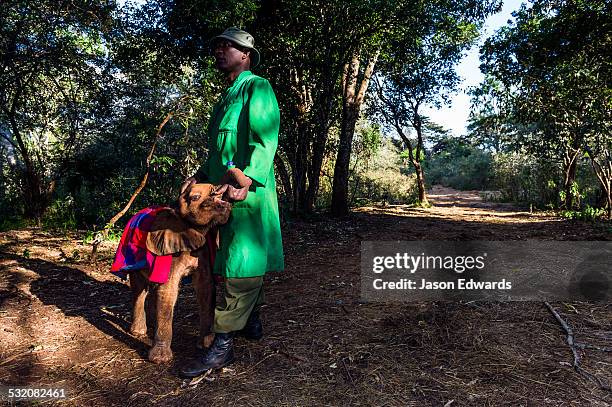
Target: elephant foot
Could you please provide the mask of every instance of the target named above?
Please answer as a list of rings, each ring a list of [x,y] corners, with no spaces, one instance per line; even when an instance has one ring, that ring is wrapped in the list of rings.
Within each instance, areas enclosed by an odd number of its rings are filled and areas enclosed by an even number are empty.
[[[159,364],[166,363],[172,360],[173,354],[169,347],[156,345],[149,350],[148,354],[148,358],[152,363]]]
[[[132,324],[130,328],[130,333],[135,336],[138,337],[143,337],[147,336],[147,329],[146,325],[140,324]]]
[[[213,342],[215,337],[215,333],[210,333],[204,337],[200,337],[196,346],[199,349],[204,350],[202,349],[207,349],[211,346]]]

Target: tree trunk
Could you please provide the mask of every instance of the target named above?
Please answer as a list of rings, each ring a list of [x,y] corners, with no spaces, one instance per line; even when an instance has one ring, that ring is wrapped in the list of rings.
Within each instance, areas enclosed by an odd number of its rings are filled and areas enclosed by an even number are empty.
[[[274,161],[277,171],[283,187],[284,198],[290,200],[292,199],[292,190],[290,176],[287,170],[285,163],[278,153],[275,156]]]
[[[418,110],[421,103],[417,103],[414,108],[413,125],[417,134],[416,157],[412,157],[417,179],[417,183],[419,195],[419,204],[422,206],[427,206],[429,205],[425,189],[424,173],[420,162],[421,152],[423,149],[423,135],[422,120]]]
[[[601,162],[598,161],[598,158],[589,146],[587,144],[586,150],[591,160],[592,167],[600,183],[603,192],[605,196],[605,207],[607,210],[607,217],[612,220],[612,153],[608,148],[604,148],[603,152],[600,154]]]
[[[571,210],[573,206],[574,202],[573,195],[571,191],[573,182],[574,183],[576,174],[578,157],[580,150],[576,149],[572,149],[567,151],[564,157],[563,166],[564,164],[564,190],[565,194],[564,205],[567,210]]]
[[[26,169],[26,173],[24,175],[24,214],[26,218],[34,219],[37,225],[41,225],[42,218],[48,206],[48,200],[46,194],[42,191],[42,187],[40,177],[30,169]]]
[[[343,216],[349,213],[348,200],[348,188],[349,168],[353,137],[361,106],[363,102],[367,88],[381,49],[377,49],[374,54],[369,60],[363,76],[357,89],[360,63],[360,55],[359,51],[354,52],[351,62],[345,65],[343,77],[343,100],[342,119],[339,146],[334,171],[334,176],[332,192],[332,196],[331,211],[333,216]]]
[[[335,84],[334,75],[329,69],[326,73],[329,79],[326,84],[325,91],[321,96],[319,103],[316,133],[312,147],[312,158],[308,176],[308,189],[306,192],[303,209],[305,213],[310,213],[313,211],[320,184],[321,171],[324,159],[325,150],[331,124],[332,111],[334,100],[334,90]]]
[[[424,206],[428,206],[428,200],[426,194],[424,174],[422,167],[418,161],[414,161],[413,164],[415,171],[417,179],[418,193],[419,194],[418,199],[420,204]]]
[[[353,109],[347,109],[343,114],[343,118],[340,135],[340,142],[337,155],[334,172],[331,209],[334,216],[343,216],[347,214],[349,210],[348,205],[348,184],[350,157],[355,126],[357,119],[357,112]]]
[[[311,110],[313,105],[311,89],[306,84],[303,78],[304,73],[298,68],[292,68],[289,72],[292,89],[297,97],[298,102],[294,107],[294,123],[289,132],[295,137],[288,143],[291,148],[291,152],[288,157],[291,169],[292,191],[292,202],[291,211],[294,213],[300,213],[303,207],[306,193],[307,177],[309,166],[309,149],[312,138],[311,124],[309,119]]]
[[[324,159],[325,148],[327,136],[327,133],[318,135],[312,148],[313,152],[311,162],[311,164],[308,175],[308,186],[302,207],[303,213],[310,213],[313,211],[320,183],[320,175],[322,166]]]
[[[293,213],[300,213],[301,211],[306,189],[306,178],[308,166],[308,133],[304,123],[302,124],[298,134],[297,147],[294,162],[292,163],[293,197]]]
[[[23,171],[21,176],[23,181],[22,192],[25,213],[24,214],[26,218],[33,219],[40,226],[42,218],[49,204],[49,196],[43,187],[41,176],[37,171],[29,151],[24,143],[16,118],[16,102],[13,102],[13,106],[9,112],[9,118],[11,125],[12,135],[17,144],[13,144],[21,156],[25,167],[25,171]]]

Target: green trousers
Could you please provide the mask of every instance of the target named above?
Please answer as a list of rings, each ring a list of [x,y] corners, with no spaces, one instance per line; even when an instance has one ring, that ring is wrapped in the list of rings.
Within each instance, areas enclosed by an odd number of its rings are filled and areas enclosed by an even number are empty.
[[[226,333],[240,330],[244,328],[248,318],[252,311],[259,308],[264,301],[263,284],[263,275],[258,277],[238,278],[225,278],[224,289],[224,295],[221,303],[216,306],[214,319],[213,332],[218,333]]]

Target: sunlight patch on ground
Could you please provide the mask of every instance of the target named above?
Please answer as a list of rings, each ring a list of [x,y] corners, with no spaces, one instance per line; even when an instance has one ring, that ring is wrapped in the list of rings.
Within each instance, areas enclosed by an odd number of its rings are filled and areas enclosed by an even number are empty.
[[[382,205],[380,206],[365,206],[354,209],[355,213],[376,214],[380,214],[404,217],[426,217],[442,219],[456,220],[460,217],[462,221],[470,222],[505,223],[554,222],[560,222],[564,219],[549,216],[544,214],[532,213],[525,211],[507,211],[501,212],[493,210],[481,209],[466,207],[450,207],[446,206],[442,207],[420,208],[407,205]]]
[[[532,213],[528,211],[520,210],[510,203],[483,201],[482,191],[473,190],[469,191],[459,191],[451,188],[435,185],[429,192],[427,196],[433,207],[423,208],[402,204],[373,205],[356,208],[354,212],[362,213],[381,214],[405,217],[426,217],[442,219],[459,220],[469,222],[502,223],[558,222],[564,219],[542,212]],[[496,195],[497,191],[484,191],[491,195]]]

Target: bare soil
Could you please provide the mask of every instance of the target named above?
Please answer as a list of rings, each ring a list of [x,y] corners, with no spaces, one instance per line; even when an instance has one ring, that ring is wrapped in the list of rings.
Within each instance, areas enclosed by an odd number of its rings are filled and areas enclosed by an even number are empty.
[[[196,353],[197,309],[191,286],[183,286],[174,319],[173,364],[155,365],[146,361],[147,344],[129,334],[130,309],[128,285],[108,273],[117,243],[104,243],[97,265],[86,261],[91,247],[82,243],[80,234],[26,229],[0,233],[0,386],[64,387],[68,397],[62,401],[43,401],[39,404],[85,405],[278,406],[611,406],[612,393],[572,369],[572,354],[561,326],[541,302],[502,302],[368,303],[360,300],[360,241],[366,240],[612,240],[612,225],[565,220],[546,213],[531,213],[506,204],[483,202],[478,191],[458,191],[437,186],[430,192],[432,208],[412,208],[401,204],[358,208],[346,218],[288,222],[283,231],[287,271],[266,275],[267,305],[261,311],[266,335],[259,343],[236,339],[237,362],[229,368],[210,373],[196,384],[178,377],[178,367]],[[573,329],[576,339],[600,348],[580,350],[583,368],[604,384],[612,384],[612,353],[604,351],[612,346],[612,304],[552,303]]]

